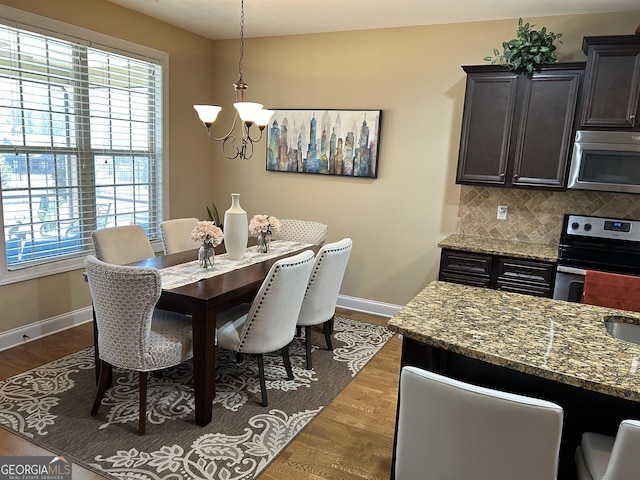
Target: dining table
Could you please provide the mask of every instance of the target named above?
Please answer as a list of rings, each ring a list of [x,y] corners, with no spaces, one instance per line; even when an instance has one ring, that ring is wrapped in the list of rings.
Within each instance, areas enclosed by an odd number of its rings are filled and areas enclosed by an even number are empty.
[[[175,286],[175,280],[162,280],[163,286],[162,292],[156,308],[190,315],[192,322],[193,344],[193,379],[195,402],[195,423],[203,427],[212,421],[212,408],[215,394],[216,320],[217,314],[238,304],[251,302],[265,279],[272,265],[279,260],[309,250],[317,253],[321,246],[275,241],[271,242],[271,250],[267,254],[257,255],[255,238],[250,238],[247,250],[251,259],[237,261],[238,265],[229,267],[230,260],[226,259],[224,244],[217,246],[213,270],[203,271],[199,279],[188,278]],[[161,274],[165,271],[179,274],[181,269],[193,273],[198,253],[198,249],[158,256],[129,264],[135,266],[159,269]],[[216,260],[219,264],[224,259],[225,267],[216,272]]]

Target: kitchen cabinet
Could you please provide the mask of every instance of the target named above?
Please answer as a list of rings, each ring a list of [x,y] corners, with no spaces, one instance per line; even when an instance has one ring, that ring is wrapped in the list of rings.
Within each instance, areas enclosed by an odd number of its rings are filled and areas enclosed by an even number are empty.
[[[525,294],[542,297],[552,297],[556,266],[556,263],[494,255],[443,249],[441,255],[439,280],[468,285]]]
[[[467,74],[466,89],[456,183],[513,187],[563,189],[565,185],[567,165],[573,139],[576,108],[585,63],[581,62],[546,65],[531,75],[521,72],[514,72],[503,66],[490,65],[462,67]]]
[[[582,95],[580,119],[581,128],[607,128],[640,130],[640,120],[638,116],[640,108],[640,35],[624,35],[622,36],[609,36],[583,37],[583,50],[587,56],[584,90]]]

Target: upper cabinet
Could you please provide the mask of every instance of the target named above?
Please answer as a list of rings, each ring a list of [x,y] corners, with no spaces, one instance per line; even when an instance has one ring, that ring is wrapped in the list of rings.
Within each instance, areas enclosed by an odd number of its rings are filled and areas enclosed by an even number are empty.
[[[622,36],[607,36],[585,37],[583,41],[583,50],[587,56],[584,91],[582,98],[580,120],[581,128],[607,128],[640,130],[639,112],[640,106],[640,35],[624,35]]]
[[[552,63],[530,75],[514,72],[503,66],[488,65],[463,67],[467,75],[466,89],[456,183],[514,187],[562,189],[565,185],[568,158],[573,140],[576,107],[585,63]]]

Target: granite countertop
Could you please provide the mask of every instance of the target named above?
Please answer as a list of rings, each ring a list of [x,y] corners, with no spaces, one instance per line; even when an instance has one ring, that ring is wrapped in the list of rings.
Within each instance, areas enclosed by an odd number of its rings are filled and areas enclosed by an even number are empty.
[[[463,251],[496,255],[552,262],[556,262],[558,257],[558,245],[540,244],[488,238],[456,234],[452,234],[439,243],[437,247]]]
[[[631,312],[480,288],[445,282],[436,281],[429,285],[388,322],[388,328],[420,342],[493,364],[594,391],[640,402],[640,346],[613,338],[605,329],[604,318],[608,316],[623,316],[627,323],[640,322],[640,313]]]

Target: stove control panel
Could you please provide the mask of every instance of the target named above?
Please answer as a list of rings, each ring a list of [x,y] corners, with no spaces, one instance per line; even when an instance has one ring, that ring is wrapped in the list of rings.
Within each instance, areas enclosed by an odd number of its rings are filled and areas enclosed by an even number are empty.
[[[640,242],[640,221],[634,220],[617,219],[601,217],[572,215],[568,215],[565,219],[565,230],[562,234],[584,236],[597,238],[623,240]]]

